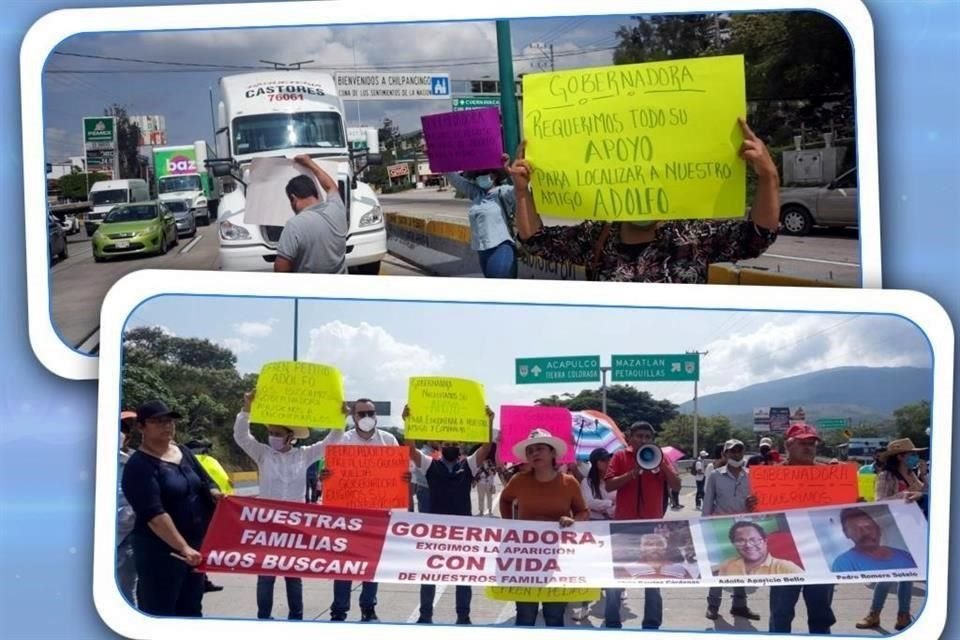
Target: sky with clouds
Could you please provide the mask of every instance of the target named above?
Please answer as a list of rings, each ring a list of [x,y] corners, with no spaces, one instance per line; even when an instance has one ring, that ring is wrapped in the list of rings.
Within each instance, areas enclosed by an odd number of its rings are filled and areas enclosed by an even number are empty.
[[[129,115],[165,115],[169,144],[182,144],[201,139],[213,142],[209,92],[223,75],[250,71],[242,67],[264,67],[260,60],[288,63],[314,59],[312,66],[333,70],[448,72],[452,80],[498,78],[495,23],[486,21],[381,25],[113,33],[77,35],[61,43],[47,61],[43,77],[45,138],[48,161],[81,154],[81,117],[99,115],[111,104],[125,105]],[[628,16],[574,17],[510,21],[515,74],[540,70],[546,62],[545,54],[530,45],[536,43],[553,44],[556,69],[610,65],[618,27],[633,23]],[[347,102],[347,126],[365,125],[378,127],[387,116],[405,131],[420,129],[420,116],[450,109],[449,101]],[[216,70],[106,59],[102,57],[121,58],[215,66]]]
[[[348,398],[365,396],[393,402],[393,424],[398,424],[410,376],[443,375],[477,380],[484,383],[488,405],[529,404],[541,397],[599,387],[599,383],[515,385],[514,360],[519,357],[599,355],[605,365],[613,354],[661,354],[707,351],[701,362],[700,396],[799,374],[843,366],[933,366],[927,338],[910,322],[899,317],[862,314],[825,314],[746,311],[707,311],[565,306],[326,300],[300,300],[297,306],[297,353],[300,360],[335,365],[343,374]],[[135,309],[126,326],[161,326],[176,336],[207,338],[235,352],[241,372],[256,372],[266,362],[293,358],[295,305],[292,299],[186,296],[173,295],[154,298]],[[632,384],[678,404],[693,398],[692,382]]]

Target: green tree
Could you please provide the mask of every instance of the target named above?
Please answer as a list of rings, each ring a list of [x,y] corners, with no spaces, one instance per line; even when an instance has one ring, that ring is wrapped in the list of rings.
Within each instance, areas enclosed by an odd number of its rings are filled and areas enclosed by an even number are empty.
[[[384,164],[390,164],[395,162],[399,148],[401,138],[399,128],[390,118],[384,118],[383,125],[378,130],[378,136]]]
[[[894,411],[894,424],[897,438],[910,438],[916,447],[928,447],[930,443],[930,438],[926,431],[931,425],[930,402],[925,400],[918,403],[907,405]]]
[[[607,388],[607,413],[621,428],[625,428],[637,420],[645,420],[657,428],[677,414],[677,406],[668,400],[655,400],[649,392],[636,390],[633,386],[621,385],[614,385]],[[601,411],[602,407],[602,393],[600,389],[584,390],[575,395],[567,394],[559,397],[554,395],[536,400],[536,404],[543,406],[558,406],[567,408],[572,411],[591,410]]]
[[[645,17],[636,16],[632,18],[637,23],[631,27],[621,27],[615,34],[620,40],[614,52],[614,64],[626,64],[698,57],[714,50],[714,21],[712,16],[704,14],[689,14]]]
[[[689,414],[683,414],[675,417],[668,421],[658,435],[658,443],[663,446],[667,445],[679,448],[691,457],[695,457],[700,451],[694,451],[693,444],[693,416]],[[697,421],[698,441],[697,445],[699,449],[706,450],[711,456],[715,446],[735,436],[733,427],[727,416],[699,416]],[[738,430],[737,433],[749,450],[751,439],[744,440],[742,431]]]
[[[98,173],[72,173],[63,176],[57,180],[57,185],[61,192],[64,199],[71,201],[84,201],[88,199],[88,186],[102,180],[107,180],[109,176]]]
[[[116,117],[116,129],[119,178],[141,178],[141,168],[138,151],[140,136],[140,130],[138,125],[130,120],[125,107],[114,103],[110,108],[104,110],[104,115]]]

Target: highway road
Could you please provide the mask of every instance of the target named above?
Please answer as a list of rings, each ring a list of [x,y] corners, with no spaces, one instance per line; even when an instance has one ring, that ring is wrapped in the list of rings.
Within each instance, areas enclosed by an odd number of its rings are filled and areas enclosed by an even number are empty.
[[[50,281],[54,324],[66,344],[84,353],[96,353],[99,345],[99,330],[100,308],[104,297],[113,284],[128,273],[143,269],[219,270],[219,247],[216,226],[199,227],[195,238],[183,238],[163,256],[115,258],[98,264],[93,260],[91,243],[84,230],[69,238],[69,256],[66,260],[58,262],[52,267]],[[389,255],[381,264],[381,275],[423,275],[422,271]],[[176,280],[171,278],[171,291],[176,289]]]
[[[811,235],[803,237],[781,235],[770,249],[760,258],[741,262],[740,265],[807,278],[813,278],[832,281],[847,286],[860,286],[861,277],[858,233],[855,229],[815,229]],[[468,201],[454,199],[452,190],[438,191],[435,187],[380,196],[381,203],[385,211],[434,219],[465,222],[467,217]],[[544,216],[544,224],[577,224],[575,220],[552,218]]]

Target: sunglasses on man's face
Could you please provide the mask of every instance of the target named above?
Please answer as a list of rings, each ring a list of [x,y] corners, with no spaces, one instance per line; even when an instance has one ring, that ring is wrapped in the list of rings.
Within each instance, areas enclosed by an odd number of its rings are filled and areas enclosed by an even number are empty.
[[[372,418],[376,416],[376,412],[375,410],[371,410],[369,411],[358,411],[357,410],[356,415],[361,418],[366,417],[370,417]]]

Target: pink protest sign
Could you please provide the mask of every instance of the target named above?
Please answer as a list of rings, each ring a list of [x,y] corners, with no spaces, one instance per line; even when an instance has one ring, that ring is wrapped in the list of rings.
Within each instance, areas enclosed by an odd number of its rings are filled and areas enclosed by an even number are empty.
[[[514,445],[528,437],[531,431],[536,428],[544,429],[567,444],[567,452],[559,459],[557,463],[574,463],[574,451],[572,435],[572,416],[569,410],[561,407],[519,406],[500,406],[500,435],[497,448],[497,457],[501,463],[508,462],[525,462],[514,455],[512,450]]]
[[[503,147],[499,109],[492,107],[431,115],[421,117],[426,149],[431,170],[438,173],[498,168],[502,166],[501,157],[503,153]]]

